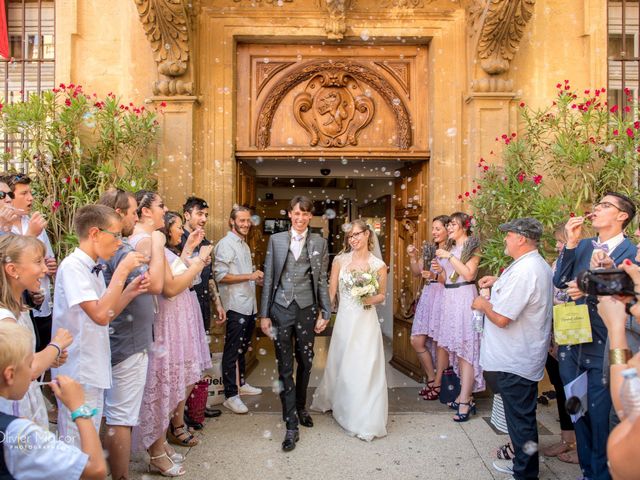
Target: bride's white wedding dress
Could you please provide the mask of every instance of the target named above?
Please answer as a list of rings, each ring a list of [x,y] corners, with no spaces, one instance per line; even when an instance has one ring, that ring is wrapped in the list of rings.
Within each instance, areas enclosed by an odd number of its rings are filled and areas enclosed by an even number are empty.
[[[344,278],[351,263],[352,253],[347,253],[337,257],[334,261],[340,261],[339,290],[339,306],[329,348],[327,363],[322,380],[315,393],[311,408],[323,412],[331,410],[335,419],[349,434],[368,441],[387,434],[386,428],[388,413],[388,395],[385,371],[385,362],[381,330],[375,307],[364,309],[357,299],[351,296],[344,284]],[[369,265],[375,272],[386,265],[383,261],[370,254]]]

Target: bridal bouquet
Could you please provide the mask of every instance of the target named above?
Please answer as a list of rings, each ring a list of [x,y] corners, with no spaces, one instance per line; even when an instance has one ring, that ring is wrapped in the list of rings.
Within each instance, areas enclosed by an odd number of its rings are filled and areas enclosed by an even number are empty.
[[[370,309],[373,305],[362,304],[363,300],[368,297],[375,295],[379,288],[377,272],[372,269],[364,271],[353,270],[345,277],[344,282],[347,289],[352,297],[358,299],[363,306],[364,309]]]

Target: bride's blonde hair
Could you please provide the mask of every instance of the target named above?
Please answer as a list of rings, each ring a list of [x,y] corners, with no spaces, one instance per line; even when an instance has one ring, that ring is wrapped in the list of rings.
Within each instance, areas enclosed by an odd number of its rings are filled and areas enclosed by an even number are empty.
[[[368,250],[372,252],[374,248],[374,244],[373,235],[374,233],[370,226],[366,222],[361,219],[356,219],[349,223],[344,226],[345,235],[344,238],[344,249],[339,253],[347,253],[351,251],[351,247],[349,243],[349,236],[355,226],[360,227],[364,231],[368,231]]]

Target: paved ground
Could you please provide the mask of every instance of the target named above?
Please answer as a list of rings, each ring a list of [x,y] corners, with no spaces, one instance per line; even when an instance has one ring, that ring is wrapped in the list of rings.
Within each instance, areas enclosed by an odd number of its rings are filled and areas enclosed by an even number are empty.
[[[491,465],[495,448],[507,441],[506,436],[496,433],[489,424],[490,399],[480,399],[478,414],[465,424],[456,424],[451,420],[452,412],[438,402],[425,402],[417,397],[417,384],[392,369],[388,368],[389,398],[389,413],[388,436],[369,443],[347,436],[329,414],[315,414],[313,429],[301,429],[301,440],[294,451],[286,454],[279,448],[285,430],[281,421],[279,399],[270,389],[275,371],[270,352],[262,353],[259,366],[248,380],[254,385],[264,387],[263,395],[244,398],[251,411],[245,415],[235,415],[223,408],[223,416],[208,421],[204,429],[199,435],[201,443],[192,449],[180,449],[187,457],[185,465],[188,474],[181,478],[198,479],[262,480],[315,479],[328,480],[373,479],[448,479],[454,480],[504,479],[508,476],[494,471]],[[539,405],[538,415],[541,447],[558,442],[559,427],[555,405],[552,401],[549,406]],[[541,480],[578,478],[581,472],[577,466],[541,458]],[[149,480],[160,476],[145,474],[145,455],[137,455],[132,478]],[[323,363],[322,353],[326,348],[319,344],[314,367],[318,375],[312,375],[312,388],[317,385]]]
[[[422,401],[419,412],[392,413],[389,417],[388,436],[369,443],[347,436],[329,414],[314,416],[315,426],[311,429],[301,429],[301,440],[295,450],[287,454],[281,452],[280,445],[284,432],[279,413],[266,412],[253,408],[249,414],[240,416],[225,412],[220,418],[209,421],[200,435],[201,444],[191,449],[181,449],[187,456],[185,478],[202,479],[216,478],[231,479],[320,479],[324,480],[369,479],[502,479],[508,476],[494,472],[491,466],[494,447],[506,442],[506,437],[495,433],[486,420],[489,415],[490,403],[485,399],[477,416],[465,424],[456,424],[451,421],[451,413],[442,406]],[[552,459],[541,459],[541,479],[576,479],[579,475],[579,468]],[[543,447],[557,441],[558,424],[553,405],[540,407],[541,436],[540,443]],[[151,475],[144,475],[144,466],[141,455],[134,467],[136,474],[134,478],[151,479]],[[270,392],[263,395],[262,403],[271,404],[278,399]]]

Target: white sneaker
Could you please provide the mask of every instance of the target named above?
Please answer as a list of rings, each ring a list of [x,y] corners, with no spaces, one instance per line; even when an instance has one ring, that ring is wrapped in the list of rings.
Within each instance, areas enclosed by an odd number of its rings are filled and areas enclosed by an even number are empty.
[[[498,459],[498,460],[493,461],[493,468],[499,472],[504,473],[511,475],[513,475],[513,461],[511,460],[502,460]]]
[[[255,387],[254,387],[247,383],[243,384],[245,385],[240,386],[239,390],[239,394],[242,395],[259,395],[262,393],[262,389]]]
[[[228,409],[237,414],[244,414],[248,412],[248,408],[242,401],[239,395],[226,399],[223,403],[223,406]]]

